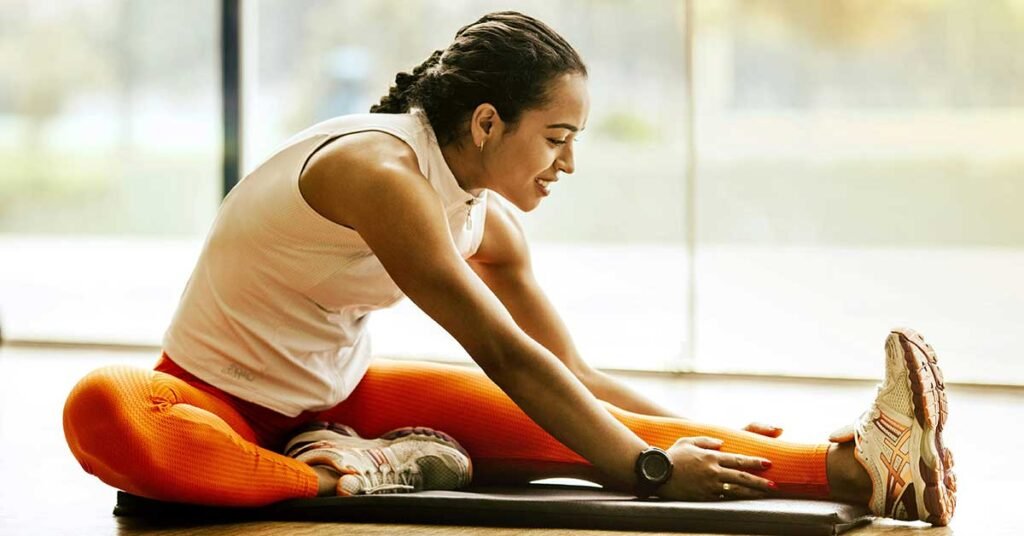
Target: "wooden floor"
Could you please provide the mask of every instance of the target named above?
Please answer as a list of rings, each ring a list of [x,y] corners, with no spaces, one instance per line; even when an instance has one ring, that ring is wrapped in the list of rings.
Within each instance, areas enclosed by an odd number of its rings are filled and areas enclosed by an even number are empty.
[[[496,535],[610,534],[602,531],[541,530],[393,525],[300,523],[254,523],[158,529],[111,516],[115,491],[82,471],[69,453],[62,434],[61,413],[64,397],[78,378],[99,365],[122,363],[150,367],[156,355],[150,353],[2,347],[0,351],[0,534],[247,534],[388,534]],[[1020,431],[1024,407],[1024,389],[997,389],[951,385],[949,389],[951,412],[945,443],[955,452],[959,485],[958,512],[950,527],[926,530],[926,535],[1023,534],[1024,529],[1013,520],[1021,479],[1018,473],[1020,454],[1024,452],[1024,432]],[[869,403],[874,392],[872,383],[843,381],[669,377],[635,375],[622,377],[658,401],[695,419],[740,427],[753,420],[783,426],[789,439],[820,442],[834,428],[855,418]],[[926,525],[878,521],[849,533],[859,536],[882,534],[921,534]],[[879,354],[876,358],[880,375],[883,360]]]

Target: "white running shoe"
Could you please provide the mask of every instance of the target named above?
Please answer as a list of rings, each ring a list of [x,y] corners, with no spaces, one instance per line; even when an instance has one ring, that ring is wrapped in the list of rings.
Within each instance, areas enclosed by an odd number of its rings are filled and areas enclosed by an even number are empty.
[[[879,386],[874,405],[854,424],[855,456],[868,473],[872,481],[872,493],[869,505],[871,511],[879,516],[908,521],[922,520],[938,526],[948,525],[956,506],[956,482],[951,453],[943,446],[942,434],[947,416],[947,404],[942,374],[937,364],[935,352],[919,334],[910,329],[900,328],[892,331],[886,341],[886,376],[883,384]]]
[[[338,495],[347,496],[361,494],[402,493],[434,489],[452,490],[467,486],[471,479],[472,468],[469,456],[455,440],[442,432],[422,427],[410,427],[393,430],[376,439],[363,439],[350,427],[332,423],[315,422],[309,425],[289,441],[284,450],[286,455],[311,465],[323,465],[341,474],[336,490]]]

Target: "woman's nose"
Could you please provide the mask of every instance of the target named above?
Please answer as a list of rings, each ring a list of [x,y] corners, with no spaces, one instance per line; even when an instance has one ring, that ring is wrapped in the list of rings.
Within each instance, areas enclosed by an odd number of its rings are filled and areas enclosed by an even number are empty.
[[[566,174],[572,174],[574,171],[574,158],[572,150],[567,145],[556,162],[556,168]]]

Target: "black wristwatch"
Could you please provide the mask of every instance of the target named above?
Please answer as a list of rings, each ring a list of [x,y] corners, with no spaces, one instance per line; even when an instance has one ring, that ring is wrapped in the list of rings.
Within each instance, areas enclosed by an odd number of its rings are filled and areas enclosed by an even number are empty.
[[[673,471],[673,464],[665,451],[655,447],[649,447],[640,453],[635,464],[635,471],[638,480],[636,495],[641,498],[646,498],[654,494],[657,488],[668,481]]]

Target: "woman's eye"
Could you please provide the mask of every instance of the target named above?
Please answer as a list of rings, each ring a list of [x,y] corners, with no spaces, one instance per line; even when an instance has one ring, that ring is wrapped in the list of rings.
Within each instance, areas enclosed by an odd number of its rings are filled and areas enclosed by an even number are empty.
[[[548,138],[547,140],[551,143],[555,145],[564,145],[568,142],[568,138],[565,140],[561,140]],[[574,142],[579,142],[583,139],[579,136],[575,136],[571,138]]]

